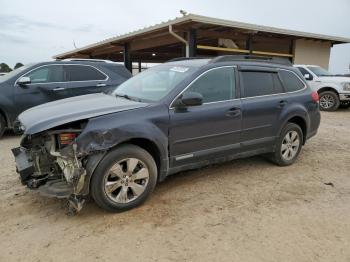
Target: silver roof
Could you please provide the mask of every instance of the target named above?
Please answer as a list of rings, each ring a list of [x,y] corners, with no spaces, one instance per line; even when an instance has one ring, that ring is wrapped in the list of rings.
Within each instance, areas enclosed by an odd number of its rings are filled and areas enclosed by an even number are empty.
[[[53,58],[57,58],[69,55],[89,49],[101,46],[108,44],[112,42],[116,42],[128,38],[142,34],[147,33],[163,28],[173,25],[179,24],[190,21],[221,26],[236,28],[249,30],[266,32],[294,36],[304,38],[310,38],[315,39],[326,40],[334,42],[345,43],[350,43],[350,38],[340,37],[328,35],[318,34],[305,32],[301,31],[284,29],[280,28],[265,26],[247,23],[204,16],[193,14],[187,14],[182,17],[178,17],[152,26],[147,27],[124,34],[109,38],[102,41],[98,42],[79,48],[63,53],[54,56]]]

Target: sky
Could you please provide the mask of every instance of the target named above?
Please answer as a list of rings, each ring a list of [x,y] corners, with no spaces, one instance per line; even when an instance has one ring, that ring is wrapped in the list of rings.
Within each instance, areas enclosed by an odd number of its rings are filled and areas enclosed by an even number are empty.
[[[350,8],[350,0],[334,0],[330,1],[320,0],[217,0],[178,0],[174,1],[158,0],[137,1],[133,0],[122,1],[112,0],[61,0],[57,1],[43,0],[0,0],[0,62],[5,62],[12,68],[16,62],[28,63],[51,60],[54,55],[87,45],[113,36],[125,33],[181,16],[178,10],[182,9],[190,13],[237,21],[282,28],[350,38],[350,24],[349,20]],[[349,73],[350,55],[350,44],[335,45],[331,50],[330,71],[334,73]]]

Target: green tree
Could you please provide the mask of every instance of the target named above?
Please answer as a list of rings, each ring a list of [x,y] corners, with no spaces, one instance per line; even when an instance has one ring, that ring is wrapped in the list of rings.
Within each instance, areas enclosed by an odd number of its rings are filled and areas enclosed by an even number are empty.
[[[23,66],[23,64],[19,62],[15,64],[17,65],[14,66],[14,69],[16,69]]]
[[[0,72],[9,72],[13,70],[5,63],[1,63],[0,66]]]

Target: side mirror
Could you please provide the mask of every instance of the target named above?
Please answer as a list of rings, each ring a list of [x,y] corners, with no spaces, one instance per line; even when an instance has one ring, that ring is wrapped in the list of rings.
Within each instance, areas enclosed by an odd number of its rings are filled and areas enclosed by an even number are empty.
[[[314,78],[309,74],[304,74],[304,78],[307,80],[311,80]]]
[[[197,106],[202,105],[203,101],[203,97],[200,93],[194,92],[184,92],[181,97],[177,99],[177,100],[174,105],[176,107],[182,107],[193,106]]]
[[[17,82],[18,85],[23,86],[24,86],[31,83],[31,81],[30,77],[21,77]]]

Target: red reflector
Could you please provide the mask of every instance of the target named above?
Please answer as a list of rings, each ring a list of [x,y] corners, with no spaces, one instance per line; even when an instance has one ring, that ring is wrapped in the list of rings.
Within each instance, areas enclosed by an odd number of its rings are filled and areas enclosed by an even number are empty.
[[[319,101],[319,96],[317,92],[315,91],[313,91],[311,95],[313,102],[315,102],[315,103]]]
[[[67,145],[72,143],[76,137],[76,134],[74,133],[61,133],[59,136],[60,144],[63,145]]]

